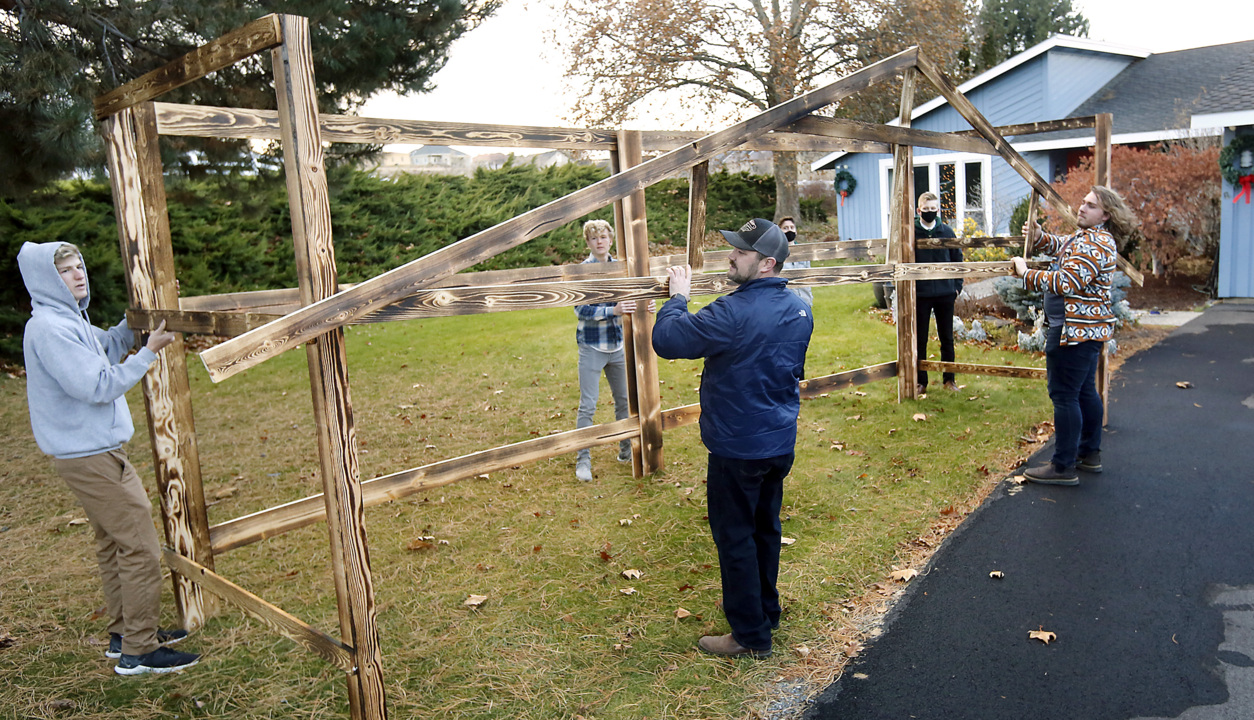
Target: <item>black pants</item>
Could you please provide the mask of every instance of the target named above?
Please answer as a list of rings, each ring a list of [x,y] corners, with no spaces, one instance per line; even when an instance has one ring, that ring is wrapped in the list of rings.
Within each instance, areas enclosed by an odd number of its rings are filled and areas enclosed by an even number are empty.
[[[941,361],[946,362],[954,362],[955,356],[953,333],[953,320],[956,294],[938,297],[917,297],[916,302],[916,327],[918,360],[922,362],[927,356],[929,316],[935,314],[941,352]],[[925,388],[928,384],[928,374],[920,369],[917,376],[917,383]],[[953,372],[944,372],[942,382],[952,382],[956,379]]]
[[[781,612],[777,587],[781,541],[780,511],[782,503],[782,485],[794,462],[794,453],[764,459],[737,459],[709,454],[707,477],[708,518],[719,559],[724,611],[735,640],[744,647],[754,650],[770,650],[772,642],[771,628],[778,624]]]

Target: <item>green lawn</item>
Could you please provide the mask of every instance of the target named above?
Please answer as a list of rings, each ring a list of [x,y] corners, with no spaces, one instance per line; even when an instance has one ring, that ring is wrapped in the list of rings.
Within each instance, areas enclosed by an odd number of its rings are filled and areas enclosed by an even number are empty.
[[[780,585],[786,608],[773,657],[764,661],[715,659],[695,650],[699,635],[728,631],[715,604],[720,595],[716,557],[704,516],[704,454],[695,424],[665,435],[665,474],[636,481],[613,457],[616,445],[593,449],[595,482],[575,481],[573,454],[448,486],[365,511],[389,706],[393,718],[742,718],[763,707],[776,681],[822,675],[851,631],[841,605],[872,593],[896,565],[917,556],[917,541],[953,505],[979,499],[1021,453],[1018,439],[1051,413],[1043,382],[962,376],[963,392],[934,391],[922,401],[897,404],[895,381],[881,382],[803,402],[794,472],[785,485],[784,534],[797,542],[783,549]],[[184,644],[205,655],[198,667],[172,676],[117,677],[103,654],[100,598],[90,526],[69,524],[82,512],[30,438],[23,379],[1,378],[0,424],[5,458],[0,474],[0,639],[0,717],[151,718],[347,717],[345,683],[337,670],[229,606]],[[573,427],[578,395],[573,312],[557,309],[362,326],[347,332],[351,387],[363,479]],[[291,352],[217,386],[210,383],[198,359],[190,356],[196,423],[211,522],[218,522],[320,491],[304,352]],[[216,560],[220,574],[334,635],[338,625],[325,529],[318,524],[227,553]],[[895,332],[871,306],[869,285],[816,289],[816,326],[806,372],[813,377],[894,359]],[[661,361],[662,407],[695,403],[700,361]],[[959,345],[958,362],[1040,366],[1042,359],[982,345]],[[128,398],[139,429],[128,450],[150,488],[153,484],[142,397],[136,389]],[[603,389],[598,421],[613,418],[609,392]],[[471,593],[489,597],[479,610],[462,605]],[[408,549],[421,537],[434,537],[431,548]],[[789,650],[804,645],[813,651],[804,660]],[[176,622],[167,591],[166,623]]]

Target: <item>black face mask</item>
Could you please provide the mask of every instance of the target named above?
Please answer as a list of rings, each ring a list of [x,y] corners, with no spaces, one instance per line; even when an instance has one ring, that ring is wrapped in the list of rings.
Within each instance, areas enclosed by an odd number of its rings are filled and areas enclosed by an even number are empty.
[[[926,223],[931,223],[935,221],[939,213],[935,211],[924,211],[920,213],[921,220]]]
[[[791,243],[795,241],[797,234],[795,231],[785,231],[784,235],[785,234],[787,241]]]

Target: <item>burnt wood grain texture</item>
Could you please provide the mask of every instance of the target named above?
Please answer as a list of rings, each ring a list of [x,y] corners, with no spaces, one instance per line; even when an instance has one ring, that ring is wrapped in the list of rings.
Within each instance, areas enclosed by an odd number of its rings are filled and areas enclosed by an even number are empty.
[[[111,115],[103,124],[119,237],[130,307],[155,310],[179,307],[160,153],[151,104],[143,103]],[[208,522],[183,339],[179,337],[162,351],[141,382],[156,479],[161,501],[162,524],[167,544],[180,554],[212,569],[214,565],[208,532]],[[171,572],[175,603],[182,626],[190,631],[200,628],[216,609],[212,597],[206,598],[195,584],[178,572]]]
[[[897,263],[914,263],[913,212],[915,204],[915,192],[913,182],[913,148],[908,145],[896,144],[893,151],[894,173],[892,192],[889,247],[895,251],[894,258]],[[916,286],[913,280],[897,279],[895,293],[897,344],[897,358],[899,399],[915,399],[917,395],[917,329]],[[902,85],[899,110],[899,121],[903,128],[909,128],[913,109],[917,70],[907,69],[902,72]]]
[[[554,434],[485,450],[364,481],[361,486],[364,506],[372,507],[462,480],[561,455],[637,437],[639,433],[639,423],[634,417],[622,420]],[[215,552],[221,553],[321,521],[326,517],[326,505],[322,493],[213,525],[210,532]]]
[[[981,375],[1042,380],[1046,378],[1046,370],[1042,368],[987,365],[926,360],[920,362],[920,367],[924,370],[935,372],[951,372],[957,374]]]
[[[1046,121],[999,126],[992,128],[1001,137],[1023,136],[1064,130],[1083,129],[1095,127],[1095,116],[1084,116],[1050,121]],[[980,135],[977,130],[971,130],[959,131],[951,134],[967,136]]]
[[[219,597],[244,611],[274,631],[323,658],[346,673],[353,674],[356,667],[354,649],[221,576],[211,569],[188,559],[166,547],[162,553],[168,566]]]
[[[1036,228],[1036,223],[1039,197],[1039,193],[1033,190],[1030,195],[1027,219],[1027,224],[1029,228]],[[1029,236],[1024,236],[1023,249],[1022,255],[1025,260],[1031,256],[1032,243],[1028,239]],[[1035,234],[1035,229],[1032,233]]]
[[[689,193],[689,208],[687,242],[687,262],[693,271],[700,271],[704,266],[704,254],[702,249],[706,232],[707,214],[707,200],[709,180],[709,162],[705,161],[692,166],[691,171]]]
[[[640,427],[638,450],[640,461],[639,468],[641,475],[652,475],[663,468],[663,435],[657,357],[652,348],[653,315],[647,311],[647,301],[637,302],[636,311],[627,316],[624,331],[630,330],[632,367],[635,377],[635,406]],[[623,244],[629,276],[649,279],[649,251],[645,194],[643,188],[623,198]],[[641,134],[637,131],[621,130],[618,136],[619,160],[625,171],[640,164],[642,160]],[[634,456],[638,447],[633,443],[633,471],[636,466]]]
[[[886,146],[903,145],[941,149],[964,153],[993,155],[998,154],[992,145],[982,138],[972,137],[914,129],[908,125],[896,126],[882,125],[854,120],[809,116],[789,126],[792,130],[820,135],[844,137],[875,142]]]
[[[886,78],[905,67],[914,65],[918,56],[917,48],[912,48],[714,134],[629,169],[357,285],[353,289],[326,298],[274,322],[200,353],[213,381],[218,382],[322,334],[351,323],[364,314],[394,302],[427,285],[542,234],[742,143],[745,138],[757,136],[789,123]]]
[[[202,46],[188,54],[96,98],[94,104],[96,118],[100,120],[123,109],[151,99],[201,78],[210,73],[229,66],[238,61],[275,46],[281,42],[278,15],[265,16]]]
[[[355,649],[356,672],[347,677],[349,704],[353,719],[382,720],[387,716],[374,593],[364,521],[354,421],[350,398],[343,328],[337,328],[306,343],[316,429],[342,641]],[[285,171],[289,197],[298,279],[303,303],[313,303],[332,295],[338,288],[332,236],[328,189],[319,132],[308,19],[284,14],[280,18],[283,43],[272,51]]]
[[[1107,112],[1096,116],[1094,158],[1094,185],[1109,186],[1112,151],[1111,137],[1112,133],[1113,116]],[[1096,373],[1096,388],[1103,402],[1103,427],[1108,423],[1109,415],[1110,365],[1107,352],[1102,352],[1099,357]]]

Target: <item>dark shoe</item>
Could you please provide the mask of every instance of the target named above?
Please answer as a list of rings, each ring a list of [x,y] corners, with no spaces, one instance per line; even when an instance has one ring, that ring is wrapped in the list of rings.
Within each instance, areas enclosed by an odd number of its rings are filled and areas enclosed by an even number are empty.
[[[197,664],[199,658],[197,654],[180,652],[159,646],[156,650],[142,655],[135,655],[123,654],[114,669],[116,673],[123,675],[135,675],[147,673],[166,673],[179,671]]]
[[[1100,451],[1095,451],[1086,455],[1079,457],[1077,463],[1076,469],[1092,473],[1102,473],[1101,455]]]
[[[1073,469],[1061,469],[1051,462],[1044,465],[1028,469],[1024,473],[1025,478],[1029,481],[1037,484],[1074,486],[1079,484],[1078,477]]]
[[[943,384],[944,389],[955,392],[959,391],[959,388],[955,381],[948,381]]]
[[[698,646],[702,651],[716,655],[731,657],[747,655],[756,658],[763,658],[771,656],[771,650],[754,650],[741,646],[730,633],[722,636],[703,636],[699,641]]]
[[[617,458],[620,463],[632,463],[632,453],[630,443],[624,447],[621,445]]]
[[[177,643],[188,636],[187,631],[181,629],[167,630],[158,629],[157,634],[158,642],[163,646],[169,646]],[[115,633],[111,633],[106,657],[112,659],[119,659],[122,655],[122,635]]]
[[[916,389],[916,393],[918,396],[922,396],[926,395],[927,391],[927,386],[922,384],[917,384]]]

